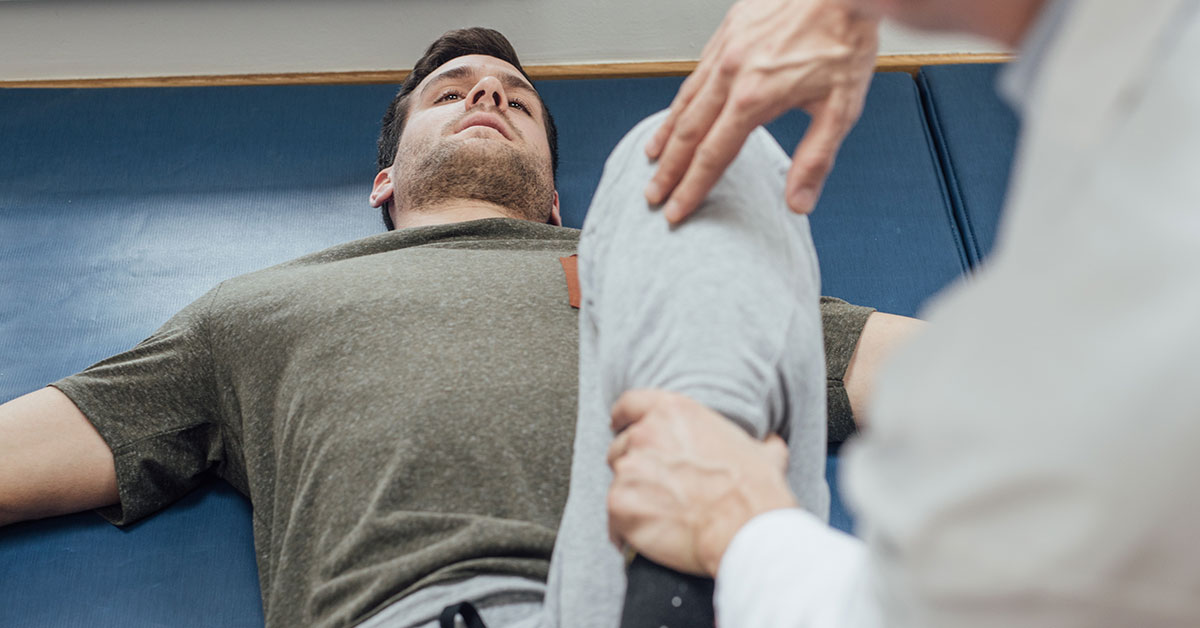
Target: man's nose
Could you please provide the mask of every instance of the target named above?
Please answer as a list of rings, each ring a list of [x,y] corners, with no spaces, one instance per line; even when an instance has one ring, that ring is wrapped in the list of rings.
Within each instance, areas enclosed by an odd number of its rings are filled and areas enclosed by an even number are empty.
[[[491,106],[503,110],[502,104],[507,101],[502,84],[496,77],[486,75],[472,89],[467,100],[467,109]]]

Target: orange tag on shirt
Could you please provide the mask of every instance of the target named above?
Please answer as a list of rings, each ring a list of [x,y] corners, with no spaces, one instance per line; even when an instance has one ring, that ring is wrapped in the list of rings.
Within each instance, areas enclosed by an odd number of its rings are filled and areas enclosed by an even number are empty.
[[[572,256],[559,258],[565,274],[568,291],[570,306],[577,309],[581,307],[581,293],[578,275],[577,255],[570,255]]]

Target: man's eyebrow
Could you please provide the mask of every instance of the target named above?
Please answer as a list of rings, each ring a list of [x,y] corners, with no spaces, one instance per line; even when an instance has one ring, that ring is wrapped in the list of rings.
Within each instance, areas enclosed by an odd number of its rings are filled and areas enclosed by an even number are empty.
[[[426,85],[425,90],[443,81],[469,78],[475,75],[477,70],[469,66],[458,66],[444,71],[432,77]],[[522,90],[536,93],[535,89],[522,77],[514,73],[506,72],[497,77],[506,89],[515,90]]]
[[[509,73],[505,73],[503,76],[499,77],[503,86],[507,89],[521,89],[533,92],[537,91],[528,82],[518,75]]]

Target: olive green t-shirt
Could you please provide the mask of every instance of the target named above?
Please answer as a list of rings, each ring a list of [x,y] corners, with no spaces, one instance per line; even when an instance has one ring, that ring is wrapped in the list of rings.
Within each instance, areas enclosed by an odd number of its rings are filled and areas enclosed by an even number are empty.
[[[95,425],[115,455],[120,504],[99,512],[117,525],[138,521],[179,499],[212,472],[228,481],[252,501],[255,544],[267,626],[336,626],[352,624],[419,587],[478,574],[515,575],[544,580],[567,491],[577,397],[577,310],[571,308],[561,258],[575,253],[579,231],[518,220],[491,219],[390,232],[351,242],[225,282],[180,312],[137,347],[55,383]],[[831,437],[840,424],[842,437],[854,426],[840,381],[870,309],[823,298],[829,378]]]
[[[267,626],[345,626],[419,586],[482,572],[544,578],[566,494],[577,397],[577,311],[570,307],[561,257],[575,253],[578,231],[518,220],[492,219],[390,232],[349,243],[225,282],[180,312],[139,346],[56,383],[94,424],[114,452],[121,504],[101,512],[115,524],[129,523],[165,507],[199,483],[206,470],[214,471],[252,499],[255,541]]]

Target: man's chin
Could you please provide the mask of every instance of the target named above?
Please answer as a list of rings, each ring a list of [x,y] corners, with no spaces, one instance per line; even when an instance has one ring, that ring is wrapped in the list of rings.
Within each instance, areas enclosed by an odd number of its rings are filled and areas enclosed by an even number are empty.
[[[493,129],[483,133],[471,133],[469,129],[453,136],[449,148],[455,159],[470,159],[486,162],[498,159],[512,159],[519,157],[519,152],[514,145]]]
[[[473,140],[496,140],[508,142],[508,139],[498,130],[489,126],[479,125],[475,125],[462,130],[454,135],[466,141]]]
[[[398,159],[397,196],[407,201],[401,206],[416,207],[443,205],[448,199],[469,199],[482,200],[511,210],[514,218],[544,222],[553,204],[554,192],[552,176],[548,165],[530,154],[523,152],[497,132],[495,137],[463,137],[458,134],[446,138],[438,145],[418,154],[403,155]]]

